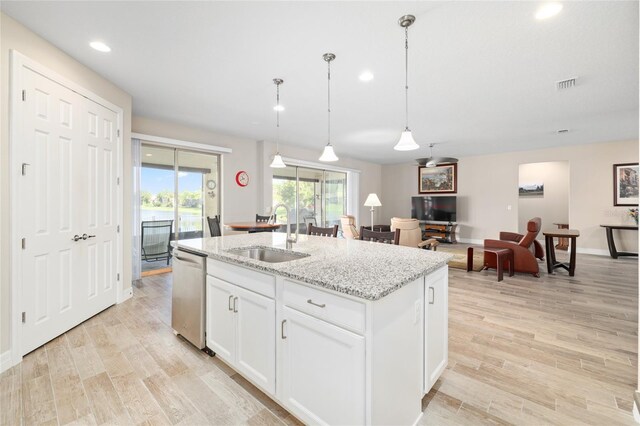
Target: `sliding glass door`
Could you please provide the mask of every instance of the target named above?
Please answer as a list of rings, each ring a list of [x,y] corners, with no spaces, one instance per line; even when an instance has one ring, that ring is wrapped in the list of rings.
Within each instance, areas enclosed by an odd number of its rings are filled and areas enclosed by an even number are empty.
[[[179,239],[202,238],[210,235],[206,217],[214,217],[220,215],[219,178],[219,155],[189,151],[176,148],[152,145],[143,143],[141,147],[141,166],[140,186],[141,248],[142,272],[168,268],[171,264],[169,241]]]
[[[283,209],[278,210],[277,223],[284,223],[291,222],[293,230],[305,234],[309,224],[322,227],[332,226],[340,223],[340,217],[346,213],[347,193],[347,173],[302,167],[289,166],[283,169],[273,170],[273,192],[272,196],[274,205],[281,203],[287,205],[291,211],[289,219],[283,217]]]

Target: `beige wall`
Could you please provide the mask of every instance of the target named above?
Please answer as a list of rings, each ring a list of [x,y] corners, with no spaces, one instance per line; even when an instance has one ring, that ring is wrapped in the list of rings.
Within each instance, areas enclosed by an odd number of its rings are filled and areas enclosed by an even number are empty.
[[[9,210],[9,106],[10,50],[14,49],[58,74],[114,104],[123,108],[124,112],[123,119],[124,123],[123,134],[124,168],[123,184],[127,187],[131,185],[130,158],[131,96],[35,34],[5,14],[0,13],[0,53],[1,57],[0,104],[0,206],[0,353],[9,349],[10,329],[9,307],[11,299],[9,289],[10,280],[9,257]],[[124,251],[124,283],[131,283],[131,256],[129,243],[131,232],[130,221],[125,216],[123,225]],[[130,211],[129,197],[124,196],[124,212]]]
[[[544,196],[518,196],[518,232],[525,233],[528,221],[534,217],[540,217],[542,221],[542,231],[557,229],[554,223],[569,223],[569,186],[570,172],[568,161],[556,162],[528,163],[519,165],[519,184],[544,183]],[[541,233],[537,239],[545,239]]]
[[[625,216],[627,208],[613,206],[613,163],[638,162],[638,141],[625,141],[516,152],[461,158],[458,167],[458,209],[459,237],[465,240],[480,241],[485,238],[495,238],[501,230],[518,230],[518,172],[520,164],[536,162],[569,161],[570,178],[569,223],[581,232],[577,247],[584,252],[606,254],[607,246],[604,230],[598,226],[604,223],[633,223]],[[410,216],[410,196],[417,195],[417,166],[407,164],[383,166],[382,197],[383,220],[387,221],[393,216]],[[624,250],[638,250],[638,234],[633,232],[624,232],[617,236],[618,248]]]

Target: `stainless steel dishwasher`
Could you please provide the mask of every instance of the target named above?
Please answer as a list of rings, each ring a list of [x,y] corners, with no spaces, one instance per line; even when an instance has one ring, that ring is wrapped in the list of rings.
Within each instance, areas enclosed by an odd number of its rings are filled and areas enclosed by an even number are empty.
[[[175,333],[180,335],[200,349],[204,349],[210,355],[214,354],[206,347],[205,334],[205,326],[206,314],[205,299],[206,277],[206,256],[174,248],[173,256],[172,316],[172,327]]]

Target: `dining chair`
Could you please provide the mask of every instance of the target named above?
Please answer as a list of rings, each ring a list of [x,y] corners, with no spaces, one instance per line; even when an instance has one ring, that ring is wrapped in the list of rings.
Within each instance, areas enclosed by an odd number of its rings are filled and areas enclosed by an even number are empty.
[[[307,235],[323,236],[330,237],[337,237],[338,229],[338,225],[334,225],[333,227],[329,227],[325,228],[321,227],[317,227],[311,224],[307,224]]]
[[[219,215],[217,215],[212,218],[208,216],[207,215],[207,220],[210,231],[210,236],[213,237],[217,237],[222,235],[221,232]]]
[[[263,215],[256,214],[256,220],[254,220],[258,223],[269,223],[270,221],[274,221],[272,222],[275,223],[277,222],[277,217],[274,213],[274,215],[263,216]]]
[[[365,241],[369,241],[390,244],[399,245],[400,233],[399,228],[394,231],[386,232],[382,232],[372,231],[363,226],[361,226],[359,234],[359,239]]]

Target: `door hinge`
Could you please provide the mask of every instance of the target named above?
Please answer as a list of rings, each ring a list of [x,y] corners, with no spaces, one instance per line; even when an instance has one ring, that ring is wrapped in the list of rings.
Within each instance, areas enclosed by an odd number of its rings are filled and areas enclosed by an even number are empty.
[[[21,95],[22,101],[26,101],[26,90],[23,89],[21,93]]]
[[[26,323],[26,312],[22,312],[21,317],[22,322],[23,324]]]
[[[120,183],[120,179],[121,178],[117,177],[117,185],[121,184]]]
[[[117,129],[117,137],[120,137],[120,129]]]
[[[31,165],[28,163],[22,163],[21,168],[21,172],[22,176],[26,176],[27,166]]]
[[[120,275],[118,272],[117,274],[116,278],[117,276],[117,281],[120,281]]]
[[[121,232],[120,231],[120,225],[117,225],[117,233]]]
[[[23,250],[26,249],[26,238],[22,238],[21,241],[21,247]]]

